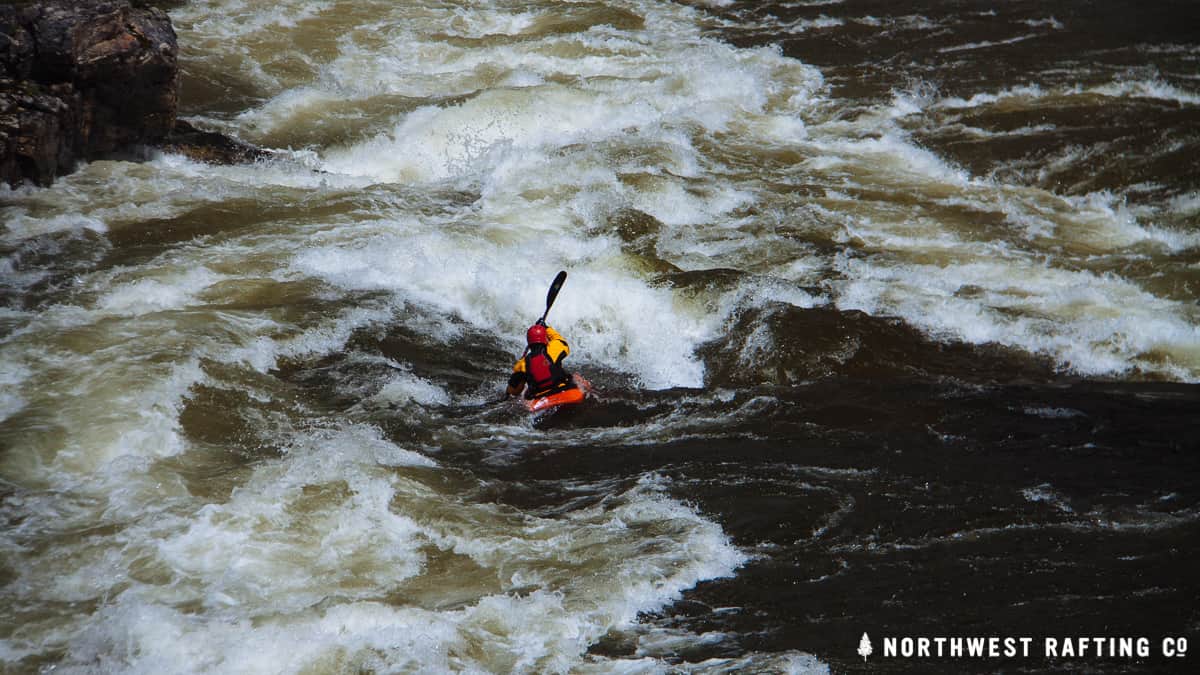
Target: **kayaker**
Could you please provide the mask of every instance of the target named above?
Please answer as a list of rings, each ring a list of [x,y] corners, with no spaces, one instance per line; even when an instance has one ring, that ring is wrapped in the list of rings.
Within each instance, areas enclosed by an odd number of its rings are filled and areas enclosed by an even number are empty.
[[[508,382],[507,392],[508,396],[518,396],[525,390],[525,398],[533,399],[576,387],[572,377],[562,366],[562,361],[570,352],[568,344],[556,330],[540,320],[527,330],[527,349],[525,355],[516,362]]]

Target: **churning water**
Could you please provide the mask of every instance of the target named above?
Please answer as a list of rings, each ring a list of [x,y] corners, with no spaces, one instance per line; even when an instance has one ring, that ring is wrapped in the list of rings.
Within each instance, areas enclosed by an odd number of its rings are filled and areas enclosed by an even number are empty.
[[[184,118],[277,151],[263,163],[220,168],[165,154],[146,162],[95,161],[49,188],[4,191],[0,246],[0,662],[12,671],[99,672],[806,672],[871,667],[853,652],[861,634],[1195,635],[1200,516],[1200,389],[1200,13],[1188,2],[626,2],[396,2],[380,0],[191,0],[170,10],[182,47]],[[549,318],[573,345],[569,362],[598,386],[598,401],[541,421],[495,399],[559,268],[571,274]],[[1099,660],[1081,667],[1122,671],[1170,664]],[[1079,664],[1030,660],[1021,669],[1079,668]],[[890,667],[962,668],[939,661]]]

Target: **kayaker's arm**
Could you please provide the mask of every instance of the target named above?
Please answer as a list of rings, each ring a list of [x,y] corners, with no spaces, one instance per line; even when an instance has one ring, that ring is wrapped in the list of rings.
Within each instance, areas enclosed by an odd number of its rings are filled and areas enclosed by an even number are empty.
[[[568,344],[561,334],[550,326],[546,326],[547,338],[548,338],[547,353],[553,362],[558,363],[570,353],[570,349]]]
[[[522,392],[525,386],[525,368],[524,359],[516,361],[506,389],[507,396],[519,396]]]

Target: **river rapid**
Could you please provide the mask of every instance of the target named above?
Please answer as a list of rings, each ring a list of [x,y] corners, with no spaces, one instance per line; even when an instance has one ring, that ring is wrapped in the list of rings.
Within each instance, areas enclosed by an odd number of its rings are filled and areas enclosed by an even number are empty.
[[[50,187],[0,191],[0,669],[6,672],[255,673],[400,672],[546,673],[911,672],[1195,672],[1192,658],[883,659],[881,636],[1190,636],[1200,646],[1200,433],[1200,11],[1194,3],[815,0],[798,2],[194,0],[168,4],[182,50],[181,118],[274,150],[271,160],[236,167],[199,164],[177,155],[93,162]],[[586,406],[535,420],[515,403],[494,404],[557,270],[570,272],[548,320],[572,345],[568,365],[591,379],[599,395]],[[855,652],[864,632],[877,641],[870,660]]]

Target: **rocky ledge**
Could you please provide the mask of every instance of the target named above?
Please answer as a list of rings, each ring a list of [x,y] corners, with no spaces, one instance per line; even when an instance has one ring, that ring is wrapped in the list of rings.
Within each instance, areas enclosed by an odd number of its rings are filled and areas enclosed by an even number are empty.
[[[159,148],[167,152],[182,154],[195,161],[213,164],[234,164],[254,161],[272,156],[272,151],[262,149],[239,140],[216,132],[200,130],[184,120],[177,120],[171,132],[157,144]]]
[[[178,50],[175,33],[165,12],[154,7],[134,7],[126,0],[48,0],[0,6],[0,177],[12,184],[27,178],[43,186],[72,169],[77,159],[94,159],[129,146],[156,142],[166,136],[174,126],[178,99]]]
[[[0,5],[0,180],[12,185],[28,180],[43,186],[72,170],[78,160],[96,159],[157,144],[205,161],[244,161],[264,156],[263,151],[211,132],[202,132],[184,124],[176,127],[179,81],[177,37],[166,12],[141,0],[42,0],[35,2],[11,2]]]

